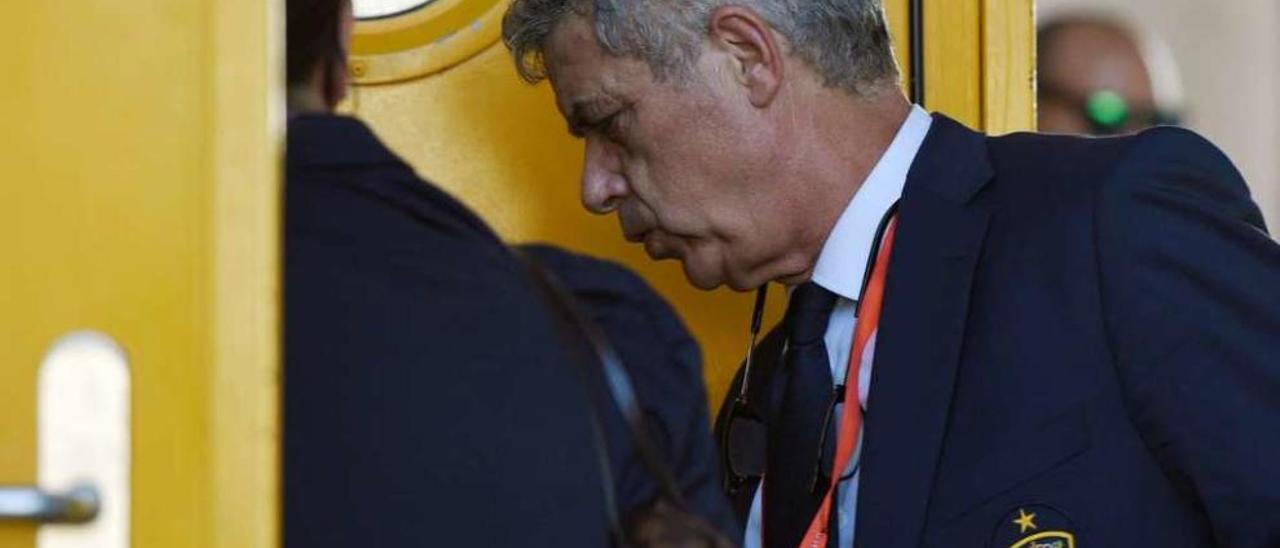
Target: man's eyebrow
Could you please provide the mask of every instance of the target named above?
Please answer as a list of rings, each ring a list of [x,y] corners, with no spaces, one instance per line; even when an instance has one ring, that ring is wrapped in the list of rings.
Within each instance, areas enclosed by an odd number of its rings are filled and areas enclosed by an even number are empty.
[[[569,133],[581,139],[605,112],[613,101],[602,97],[588,97],[573,100],[567,110],[567,119]]]

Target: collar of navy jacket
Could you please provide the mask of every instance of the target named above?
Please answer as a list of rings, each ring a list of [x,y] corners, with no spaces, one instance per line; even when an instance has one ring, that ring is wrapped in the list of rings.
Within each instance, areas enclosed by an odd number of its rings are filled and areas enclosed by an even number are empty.
[[[859,498],[873,503],[858,505],[857,545],[883,547],[919,545],[944,436],[959,361],[974,272],[991,214],[980,193],[994,175],[984,137],[945,116],[934,114],[934,122],[909,173],[899,208],[900,221],[890,264],[884,305],[877,342],[868,414],[864,423],[865,448]]]
[[[376,197],[388,205],[422,221],[462,236],[479,238],[505,254],[500,238],[473,212],[437,186],[418,177],[411,167],[390,151],[364,123],[355,118],[324,114],[304,114],[289,119],[289,135],[286,153],[288,169],[308,171],[309,177],[289,177],[294,181],[309,184],[344,184],[351,190]],[[355,169],[376,170],[380,177],[345,177],[345,171]]]
[[[301,114],[290,118],[287,156],[289,165],[312,167],[347,167],[365,165],[377,165],[396,166],[408,169],[407,165],[389,151],[364,123],[354,118],[324,114]]]

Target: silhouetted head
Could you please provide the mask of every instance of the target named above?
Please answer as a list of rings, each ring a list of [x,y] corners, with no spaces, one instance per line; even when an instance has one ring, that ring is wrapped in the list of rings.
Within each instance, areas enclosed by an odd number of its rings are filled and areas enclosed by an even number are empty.
[[[1042,26],[1038,34],[1039,109],[1039,129],[1045,132],[1101,135],[1131,133],[1154,125],[1175,123],[1170,111],[1162,107],[1153,79],[1154,68],[1145,55],[1149,47],[1133,30],[1118,21],[1099,16],[1079,15],[1054,20]]]
[[[287,0],[287,82],[289,110],[293,112],[319,111],[330,112],[345,98],[349,82],[347,71],[347,54],[354,22],[351,0]]]

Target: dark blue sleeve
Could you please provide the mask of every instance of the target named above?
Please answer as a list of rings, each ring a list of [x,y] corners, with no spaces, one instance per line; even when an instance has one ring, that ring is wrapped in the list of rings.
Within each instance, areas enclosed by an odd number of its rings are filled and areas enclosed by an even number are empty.
[[[620,265],[576,255],[548,246],[527,246],[522,249],[558,276],[600,326],[621,357],[631,375],[653,433],[694,512],[710,522],[730,538],[738,538],[742,532],[722,491],[714,441],[711,434],[699,347],[671,307],[638,276]],[[639,510],[653,502],[658,493],[654,481],[635,454],[619,414],[614,414],[608,424],[620,502],[623,512]]]
[[[1218,149],[1189,131],[1162,128],[1140,136],[1099,192],[1095,235],[1099,252],[1101,289],[1109,337],[1131,420],[1172,481],[1204,509],[1220,546],[1280,546],[1280,247],[1268,236],[1260,214],[1238,172]]]

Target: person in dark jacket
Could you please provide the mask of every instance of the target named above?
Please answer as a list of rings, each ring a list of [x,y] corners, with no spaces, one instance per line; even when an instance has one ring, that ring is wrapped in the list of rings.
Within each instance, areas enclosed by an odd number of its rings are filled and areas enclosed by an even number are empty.
[[[351,29],[350,7],[342,0],[289,0],[289,130],[286,160],[284,450],[284,543],[290,547],[361,546],[606,546],[611,534],[605,483],[612,488],[622,519],[644,511],[659,495],[655,481],[639,461],[622,418],[601,387],[580,377],[551,308],[524,264],[475,214],[437,187],[420,179],[358,120],[331,114],[347,88],[344,49]],[[733,514],[721,494],[701,377],[699,349],[673,312],[642,280],[622,267],[539,245],[519,251],[556,275],[604,332],[628,366],[653,438],[692,512],[727,534],[736,530]]]
[[[693,286],[754,290],[774,281],[791,287],[785,318],[755,350],[726,401],[724,462],[746,523],[745,546],[866,548],[1083,546],[1280,547],[1280,253],[1242,176],[1222,152],[1192,131],[1163,127],[1109,140],[1027,134],[989,137],[911,103],[904,94],[880,0],[688,0],[681,2],[514,0],[504,20],[504,37],[520,75],[531,81],[548,79],[569,129],[584,140],[582,202],[592,212],[617,217],[625,236],[657,260],[678,259]]]

